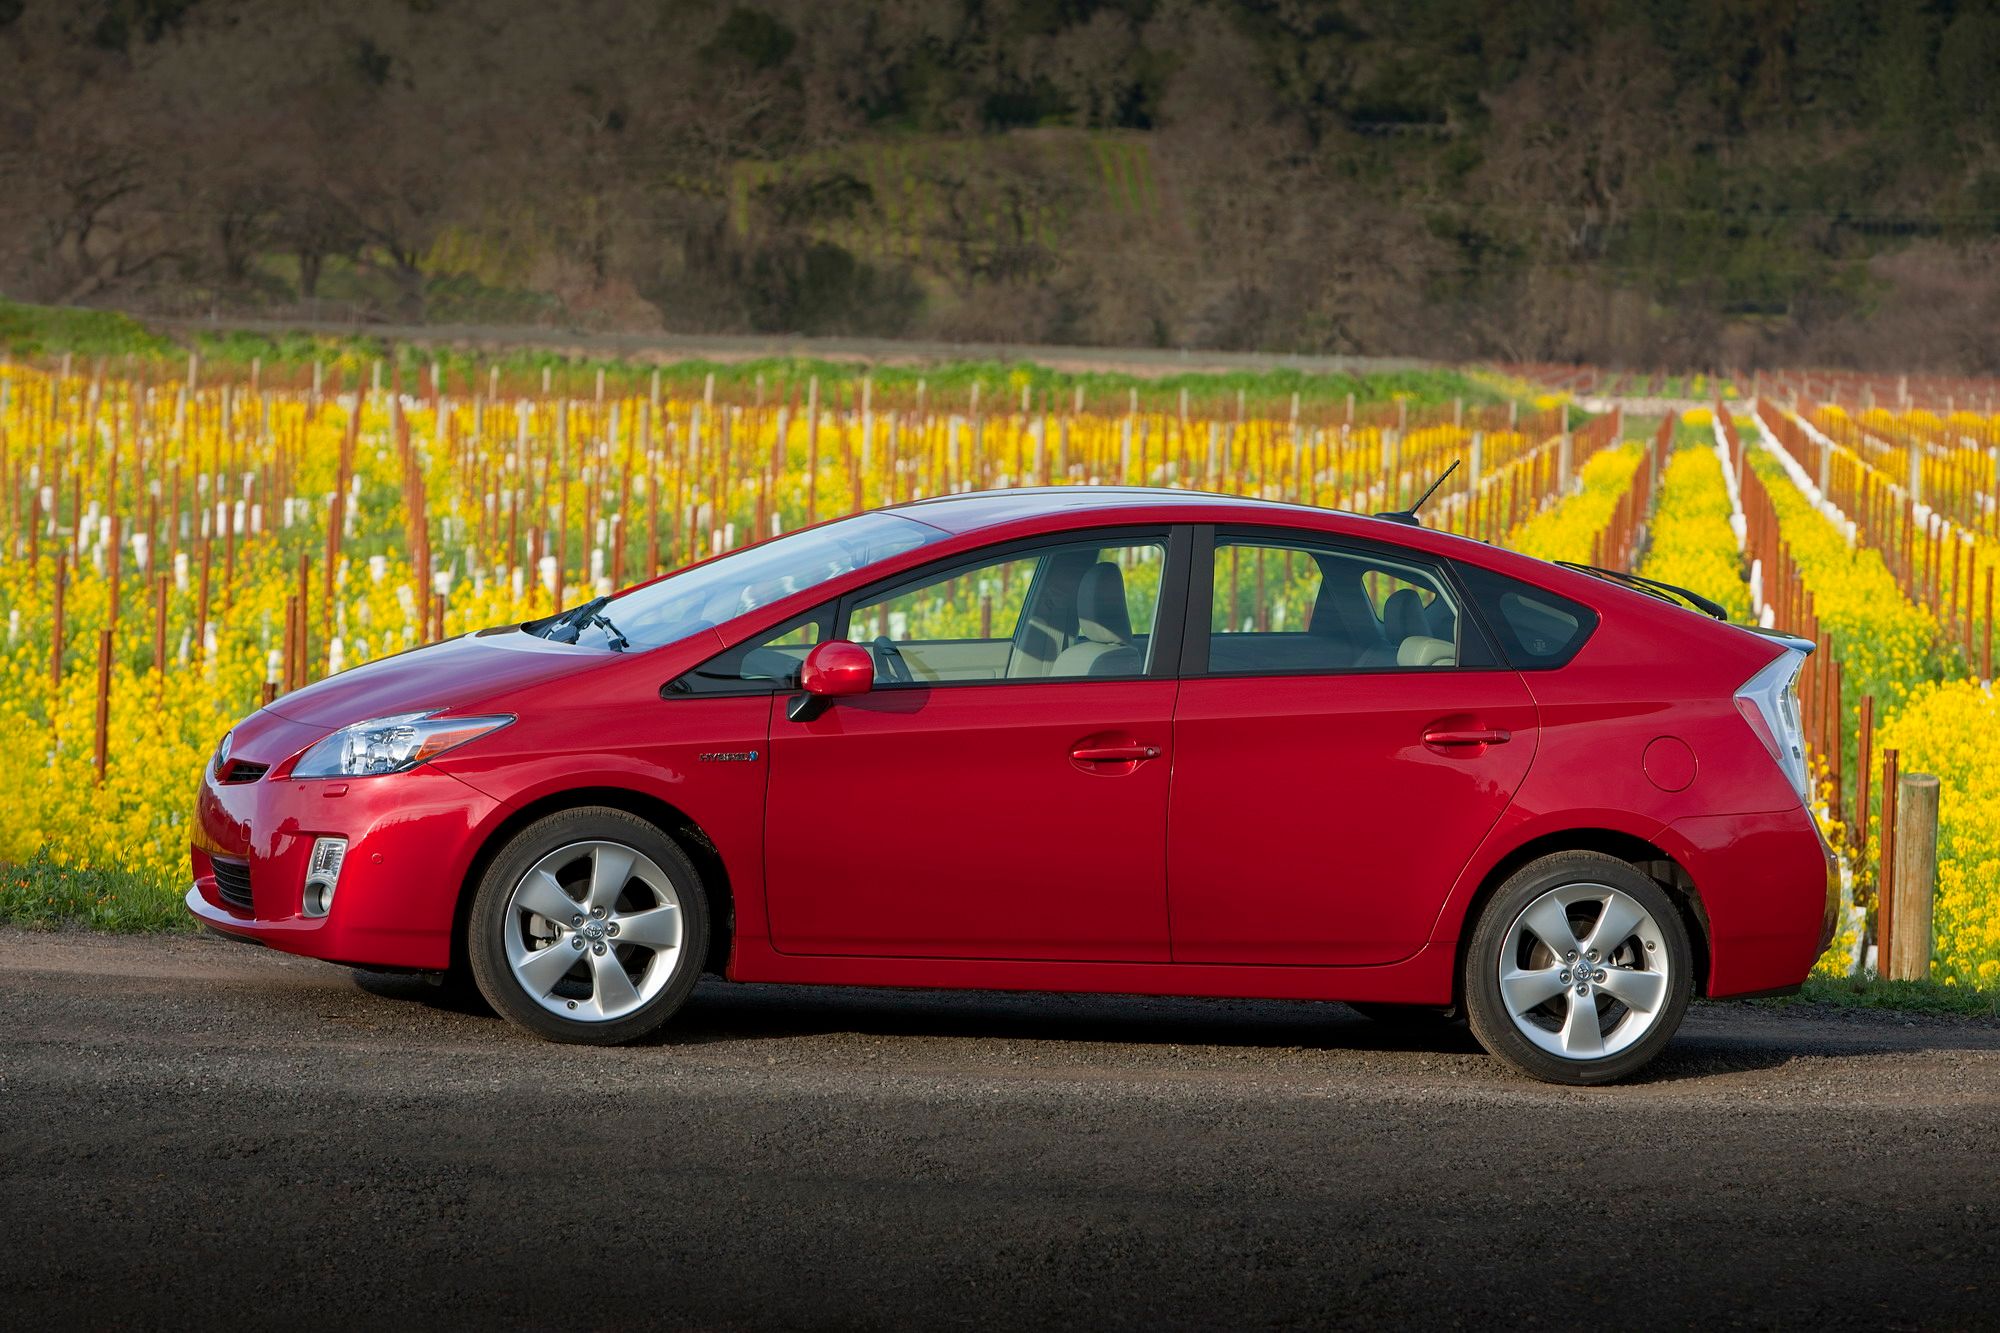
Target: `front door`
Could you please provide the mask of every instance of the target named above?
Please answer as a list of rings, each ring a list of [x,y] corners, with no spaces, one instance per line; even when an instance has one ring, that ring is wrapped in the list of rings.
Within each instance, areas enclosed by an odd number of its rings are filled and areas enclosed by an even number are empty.
[[[851,598],[837,611],[838,632],[868,647],[875,660],[877,688],[800,723],[778,710],[772,722],[766,832],[767,896],[774,947],[792,954],[1164,962],[1169,957],[1165,851],[1180,577],[1167,577],[1187,557],[1163,532],[1128,533],[997,551]]]
[[[1389,550],[1326,546],[1249,532],[1215,538],[1206,671],[1192,661],[1175,710],[1176,761],[1169,838],[1173,955],[1178,962],[1341,965],[1389,963],[1409,956],[1425,943],[1451,886],[1522,781],[1536,745],[1536,709],[1520,676],[1499,666],[1476,626],[1460,613],[1453,587],[1436,566]]]

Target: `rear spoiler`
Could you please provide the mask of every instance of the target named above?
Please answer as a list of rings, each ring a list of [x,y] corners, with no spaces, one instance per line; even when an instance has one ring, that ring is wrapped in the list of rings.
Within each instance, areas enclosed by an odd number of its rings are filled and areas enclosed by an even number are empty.
[[[1812,640],[1780,630],[1754,625],[1745,625],[1741,627],[1766,638],[1776,641],[1787,648],[1808,656],[1815,651],[1817,644]]]
[[[1648,578],[1633,573],[1571,561],[1555,561],[1559,567],[1605,579],[1666,600],[1678,599],[1694,609],[1718,621],[1727,623],[1729,618],[1726,609],[1714,601],[1683,587]]]

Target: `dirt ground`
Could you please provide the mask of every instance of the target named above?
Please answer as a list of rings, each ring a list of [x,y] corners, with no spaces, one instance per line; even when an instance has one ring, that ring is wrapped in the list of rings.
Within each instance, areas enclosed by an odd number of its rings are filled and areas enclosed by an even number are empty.
[[[415,980],[368,976],[208,939],[0,932],[0,1307],[12,1329],[115,1325],[599,1327],[1308,1327],[1368,1325],[1668,1328],[1700,1321],[1742,1325],[2000,1326],[2000,1025],[1885,1015],[1703,1004],[1644,1082],[1589,1092],[1512,1078],[1457,1029],[1392,1031],[1331,1005],[741,987],[708,981],[661,1041],[620,1051],[542,1045]]]

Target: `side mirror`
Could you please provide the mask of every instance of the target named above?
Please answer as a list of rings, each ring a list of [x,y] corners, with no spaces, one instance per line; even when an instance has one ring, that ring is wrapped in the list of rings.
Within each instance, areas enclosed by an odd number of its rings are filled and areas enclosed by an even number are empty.
[[[788,718],[800,722],[808,721],[824,712],[834,699],[864,694],[874,687],[874,662],[868,651],[858,644],[844,640],[830,640],[814,647],[806,657],[800,672],[800,687],[804,692],[793,699],[788,707]]]

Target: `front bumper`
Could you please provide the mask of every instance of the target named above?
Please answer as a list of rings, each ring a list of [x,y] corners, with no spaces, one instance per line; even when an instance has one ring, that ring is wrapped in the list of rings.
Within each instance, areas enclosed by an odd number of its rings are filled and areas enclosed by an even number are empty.
[[[198,794],[191,851],[193,882],[185,901],[190,912],[206,927],[286,951],[350,965],[434,969],[450,966],[453,919],[480,831],[497,812],[497,802],[455,778],[424,765],[403,774],[343,780],[269,780],[224,785],[205,772]],[[309,857],[316,838],[335,836],[347,839],[347,852],[330,912],[323,916],[306,916],[303,898]],[[219,858],[232,873],[234,891],[226,896],[216,877]],[[247,906],[240,886],[247,873]]]

